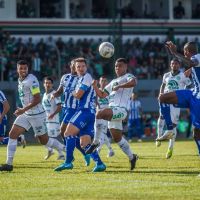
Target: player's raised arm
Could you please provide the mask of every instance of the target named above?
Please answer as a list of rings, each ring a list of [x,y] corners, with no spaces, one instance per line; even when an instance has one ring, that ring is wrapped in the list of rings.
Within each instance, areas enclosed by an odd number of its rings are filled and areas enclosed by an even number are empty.
[[[190,54],[188,50],[189,44],[190,43],[186,43],[184,47],[184,55],[181,54],[177,52],[177,48],[175,44],[171,41],[167,41],[165,44],[166,46],[174,56],[181,60],[185,65],[189,68],[193,67],[199,64],[197,60],[195,59],[190,59],[191,56],[188,54]],[[190,45],[190,51],[191,49],[192,47],[193,49],[192,51],[198,52],[196,45],[194,44],[195,45]]]
[[[98,81],[97,80],[93,80],[92,85],[98,97],[102,98],[106,98],[105,97],[109,95],[104,91],[100,89],[97,85]]]

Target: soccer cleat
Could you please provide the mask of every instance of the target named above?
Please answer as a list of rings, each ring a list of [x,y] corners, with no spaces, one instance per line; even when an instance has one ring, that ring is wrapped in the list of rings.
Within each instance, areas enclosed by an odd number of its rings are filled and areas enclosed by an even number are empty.
[[[46,160],[50,158],[54,153],[53,151],[48,151],[47,155],[44,157],[44,160]]]
[[[65,160],[65,156],[61,154],[61,156],[60,154],[57,158],[57,160]]]
[[[168,159],[171,158],[171,157],[173,153],[173,148],[170,149],[169,148],[166,154],[166,158]]]
[[[110,150],[107,156],[107,157],[111,157],[115,155],[114,151],[112,149],[111,152]]]
[[[99,147],[100,143],[96,144],[92,143],[90,147],[84,152],[87,154],[91,154],[92,153]]]
[[[175,134],[174,134],[173,130],[166,130],[164,134],[160,137],[155,140],[158,141],[162,141],[172,139]]]
[[[156,141],[156,147],[160,147],[161,145],[161,141]]]
[[[0,166],[0,171],[13,171],[13,165],[4,164]]]
[[[97,165],[95,166],[92,172],[102,172],[106,170],[106,165],[102,163],[103,164]]]
[[[62,164],[55,168],[54,171],[58,171],[57,172],[65,170],[73,169],[73,164],[71,163],[62,163]]]
[[[90,154],[86,154],[84,157],[85,162],[85,166],[89,166],[90,164]]]
[[[137,142],[142,142],[142,139],[138,139]]]
[[[138,158],[137,154],[133,154],[133,157],[131,161],[130,159],[130,170],[133,170],[134,169],[136,165],[136,160],[137,162]]]

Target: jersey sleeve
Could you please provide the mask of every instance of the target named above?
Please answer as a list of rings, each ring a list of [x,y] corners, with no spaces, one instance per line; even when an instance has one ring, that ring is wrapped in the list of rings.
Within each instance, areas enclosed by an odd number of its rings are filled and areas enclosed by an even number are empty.
[[[107,85],[106,86],[104,89],[104,93],[105,92],[109,95],[112,91],[112,81]]]
[[[194,64],[195,62],[195,67],[200,67],[200,54],[197,54],[193,56],[192,55],[191,60]]]
[[[79,88],[80,89],[84,91],[87,91],[88,89],[92,84],[92,79],[91,75],[87,73],[83,78]]]
[[[61,97],[56,97],[55,100],[56,105],[61,104]]]
[[[163,84],[166,84],[166,74],[164,74],[162,81]]]
[[[40,88],[38,80],[36,78],[32,78],[34,79],[30,80],[30,90],[32,95],[34,95],[40,93]]]
[[[1,90],[0,92],[0,102],[2,103],[6,101],[7,101],[7,100],[3,92]]]
[[[58,86],[64,86],[65,75],[63,75],[60,81],[60,85]]]

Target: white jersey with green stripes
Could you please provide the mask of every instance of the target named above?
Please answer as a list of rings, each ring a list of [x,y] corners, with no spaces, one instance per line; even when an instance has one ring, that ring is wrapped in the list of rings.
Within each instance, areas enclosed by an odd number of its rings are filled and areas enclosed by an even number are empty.
[[[61,104],[61,98],[59,97],[53,98],[55,99],[50,100],[51,94],[55,93],[55,90],[54,90],[49,93],[44,93],[42,100],[42,104],[45,110],[47,118],[46,121],[48,123],[58,123],[59,125],[59,113],[56,114],[53,118],[54,119],[48,119],[48,116],[53,113],[54,113],[56,109],[58,104]]]
[[[36,77],[32,74],[28,74],[23,80],[18,79],[18,89],[19,97],[21,101],[23,107],[24,107],[31,103],[34,95],[40,93],[40,90],[39,83]],[[44,111],[44,109],[41,103],[38,103],[38,104],[25,112],[25,114],[30,115],[34,115],[45,112]]]
[[[135,76],[129,73],[126,73],[126,74],[117,78],[112,80],[105,88],[104,91],[108,93],[109,95],[109,106],[112,107],[122,107],[128,109],[129,105],[129,101],[132,93],[133,91],[133,87],[129,88],[120,88],[116,91],[114,91],[112,90],[114,86],[115,86],[129,82],[131,79],[135,79]]]

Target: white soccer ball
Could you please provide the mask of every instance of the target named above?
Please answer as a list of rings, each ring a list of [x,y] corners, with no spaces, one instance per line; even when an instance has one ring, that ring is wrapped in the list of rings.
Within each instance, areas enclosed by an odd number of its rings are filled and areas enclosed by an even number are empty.
[[[104,42],[100,44],[99,48],[99,52],[102,57],[107,58],[111,58],[113,56],[114,52],[114,47],[112,43],[108,42]]]

